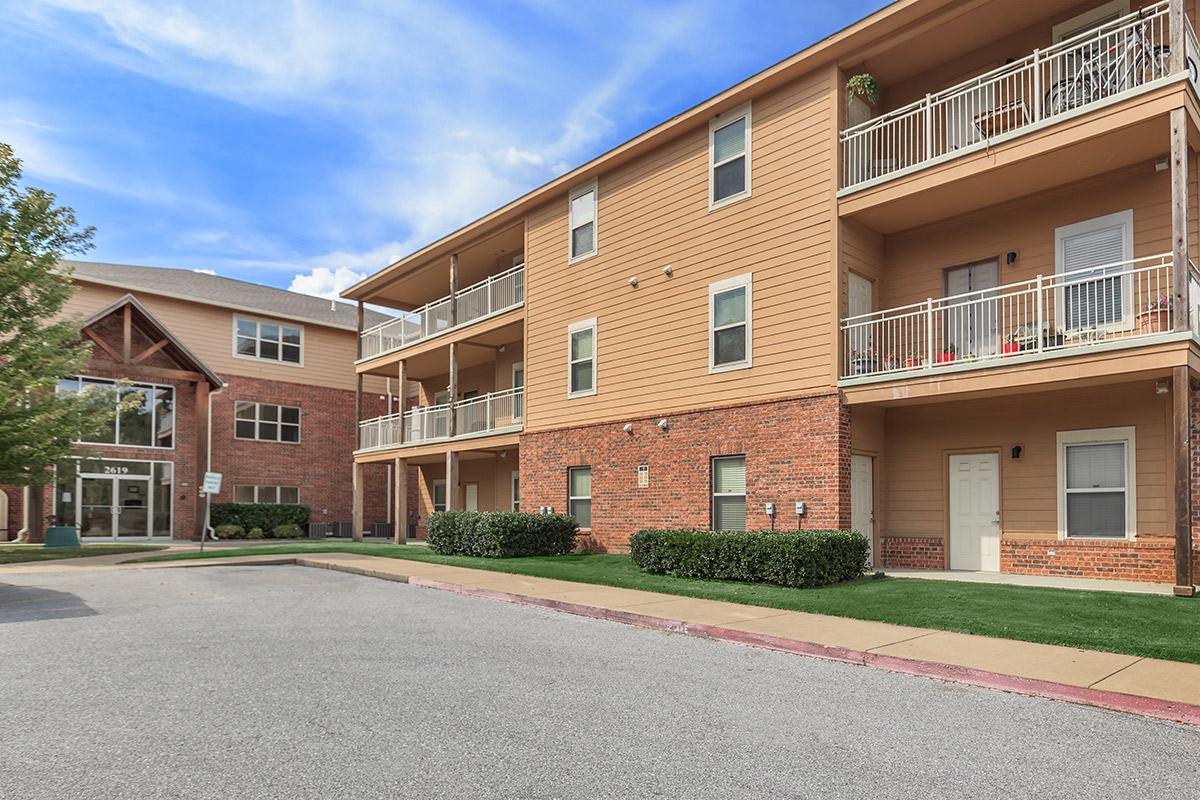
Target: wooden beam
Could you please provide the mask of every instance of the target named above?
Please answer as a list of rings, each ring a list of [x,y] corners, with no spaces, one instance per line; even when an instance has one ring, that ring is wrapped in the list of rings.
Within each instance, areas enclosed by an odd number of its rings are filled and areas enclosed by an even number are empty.
[[[138,364],[144,361],[170,343],[168,339],[162,339],[146,349],[132,359],[131,364]]]
[[[195,415],[195,446],[196,450],[195,465],[195,482],[191,490],[194,506],[193,539],[201,539],[204,533],[206,500],[201,494],[205,473],[208,468],[207,458],[208,452],[207,448],[210,422],[209,417],[209,385],[206,379],[196,381],[194,417]]]
[[[362,334],[364,327],[364,302],[360,299],[357,303],[356,316],[356,359],[362,359]]]
[[[1189,369],[1186,365],[1174,368],[1172,379],[1173,409],[1173,452],[1175,511],[1175,569],[1176,575],[1174,593],[1178,596],[1193,596],[1195,592],[1195,577],[1193,573],[1192,533],[1190,410],[1191,387]]]
[[[1185,27],[1188,23],[1185,15],[1184,0],[1169,0],[1168,8],[1169,72],[1173,75],[1182,72],[1186,69],[1186,48]]]
[[[352,540],[361,542],[363,538],[364,518],[364,464],[355,461],[353,465],[352,482],[353,501],[352,514]]]
[[[123,309],[123,335],[122,358],[123,362],[129,362],[132,357],[132,306],[127,304]]]
[[[448,390],[451,407],[448,423],[448,435],[452,437],[457,434],[456,425],[456,405],[458,401],[458,344],[453,342],[448,345],[449,355],[449,379]]]
[[[404,414],[406,410],[406,384],[407,378],[406,359],[401,359],[397,364],[397,377],[398,383],[397,396],[398,400],[395,411],[398,413],[400,422],[400,440],[403,444],[404,438]],[[389,408],[389,414],[393,410]]]
[[[394,543],[402,544],[407,540],[408,518],[408,508],[407,487],[408,463],[406,459],[396,458],[393,464],[393,515]]]
[[[446,511],[453,511],[459,510],[458,493],[459,467],[459,452],[451,450],[446,453]]]
[[[99,346],[103,350],[110,355],[114,362],[119,363],[121,360],[121,354],[113,348],[97,334],[89,328],[84,328],[82,332],[86,336]]]
[[[1188,145],[1187,140],[1188,122],[1185,109],[1181,107],[1170,111],[1171,200],[1172,242],[1172,303],[1175,331],[1185,331],[1189,330],[1188,301],[1189,254],[1188,249]]]
[[[450,326],[452,327],[458,323],[458,317],[457,297],[459,282],[459,257],[457,253],[452,253],[450,259]]]
[[[120,371],[127,377],[138,377],[167,379],[208,383],[208,377],[202,373],[185,370],[129,364],[101,359],[93,358],[91,362],[93,366]]]

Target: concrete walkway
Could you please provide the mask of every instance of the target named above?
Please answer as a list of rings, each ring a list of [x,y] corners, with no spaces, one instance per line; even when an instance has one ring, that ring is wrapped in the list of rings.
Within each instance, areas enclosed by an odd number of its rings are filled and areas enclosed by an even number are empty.
[[[1173,586],[1169,584],[1136,581],[1108,580],[1055,576],[1023,575],[1018,574],[957,570],[939,570],[884,568],[885,574],[890,577],[964,582],[1032,587],[1127,593],[1173,595]]]
[[[270,555],[119,565],[137,554],[0,566],[0,574],[83,570],[171,569],[245,565],[288,564],[329,569],[505,601],[536,605],[564,612],[910,673],[1200,724],[1200,665],[987,637],[658,593],[360,554],[316,553],[309,555]],[[170,549],[182,551],[196,548],[181,545]]]
[[[335,570],[501,600],[537,605],[555,610],[905,672],[1200,724],[1200,665],[919,628],[635,590],[359,554],[324,553],[305,556],[261,556],[130,565],[142,569],[274,563],[288,563]]]

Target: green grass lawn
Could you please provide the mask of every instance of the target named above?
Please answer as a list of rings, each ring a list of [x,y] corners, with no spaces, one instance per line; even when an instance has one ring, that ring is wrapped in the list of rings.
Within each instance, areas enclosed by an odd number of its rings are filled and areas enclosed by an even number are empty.
[[[11,545],[0,545],[0,565],[7,564],[53,560],[152,551],[164,549],[161,545],[119,544],[86,544],[78,548],[46,548],[39,544],[13,544]]]
[[[1200,602],[1166,596],[1079,591],[910,579],[868,579],[817,589],[798,589],[765,585],[691,579],[641,573],[627,556],[576,554],[553,557],[490,559],[438,555],[423,547],[389,544],[320,542],[309,544],[272,545],[140,558],[136,561],[150,561],[254,555],[329,552],[355,553],[407,559],[612,586],[967,633],[1190,662],[1200,664]]]

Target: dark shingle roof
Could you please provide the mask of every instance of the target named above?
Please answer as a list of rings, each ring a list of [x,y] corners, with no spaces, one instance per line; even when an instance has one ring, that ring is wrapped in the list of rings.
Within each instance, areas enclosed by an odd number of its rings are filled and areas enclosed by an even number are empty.
[[[356,329],[356,308],[353,304],[337,301],[332,303],[326,299],[239,280],[183,269],[137,266],[66,260],[61,263],[71,268],[76,279],[115,286],[130,291],[176,297],[229,308],[352,330]],[[364,327],[370,327],[391,318],[368,308],[364,312]]]

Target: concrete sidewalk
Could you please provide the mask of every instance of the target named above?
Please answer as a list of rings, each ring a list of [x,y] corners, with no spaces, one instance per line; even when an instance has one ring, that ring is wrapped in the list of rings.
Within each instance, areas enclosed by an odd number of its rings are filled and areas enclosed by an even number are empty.
[[[943,679],[1200,724],[1200,665],[987,637],[643,591],[359,554],[316,553],[309,555],[269,555],[121,565],[109,559],[129,559],[131,555],[0,567],[0,579],[7,572],[45,572],[67,570],[169,569],[245,565],[288,564],[329,569],[500,600],[536,605],[564,612],[814,656]]]

